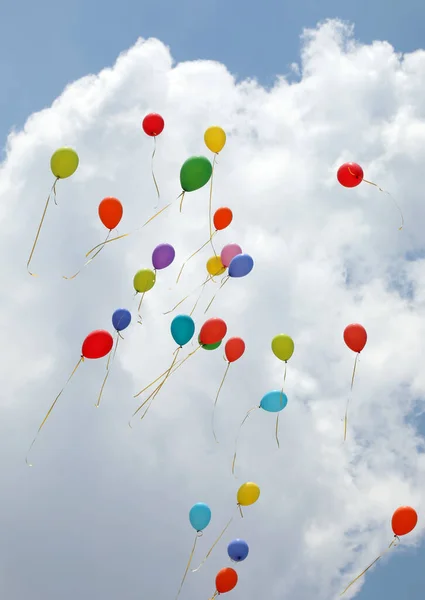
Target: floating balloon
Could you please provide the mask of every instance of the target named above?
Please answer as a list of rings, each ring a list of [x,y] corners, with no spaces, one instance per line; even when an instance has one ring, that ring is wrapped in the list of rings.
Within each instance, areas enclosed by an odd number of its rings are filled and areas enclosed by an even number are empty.
[[[229,556],[232,561],[237,562],[241,562],[246,559],[249,553],[249,547],[246,541],[239,539],[235,539],[228,544],[227,551]]]
[[[229,277],[237,278],[244,277],[249,274],[253,270],[254,262],[251,256],[247,254],[239,254],[233,258],[229,265]]]
[[[190,316],[186,315],[177,315],[173,320],[171,324],[171,334],[174,340],[179,347],[182,347],[188,343],[192,338],[194,334],[195,330],[195,325],[193,320]]]
[[[169,244],[163,243],[165,244],[159,244],[154,250],[152,256],[152,263],[155,270],[158,270],[166,268],[171,265],[174,260],[175,256],[175,251],[173,247]]]
[[[154,286],[156,282],[156,276],[155,272],[150,269],[140,269],[135,275],[133,281],[133,286],[136,292],[136,296],[138,293],[142,294],[139,304],[138,308],[139,314],[140,324],[142,319],[141,320],[140,312],[143,300],[146,292],[150,291]]]
[[[37,276],[28,269],[32,260],[48,207],[53,192],[55,205],[56,203],[56,184],[61,179],[65,179],[73,175],[77,169],[79,164],[79,157],[75,150],[66,146],[55,151],[51,157],[50,166],[55,179],[47,199],[45,205],[32,248],[27,263],[27,269],[29,274],[33,276]]]
[[[205,350],[209,350],[209,351],[217,349],[222,343],[222,340],[219,341],[214,344],[207,344],[205,345],[201,344],[200,337],[198,334],[198,344]]]
[[[365,328],[359,324],[351,324],[346,327],[343,334],[344,340],[346,344],[352,351],[357,353],[354,364],[352,374],[350,391],[352,392],[358,359],[361,352],[365,347],[367,340],[367,334]],[[344,421],[344,441],[346,441],[348,421],[348,410],[350,398],[347,399]]]
[[[268,392],[262,399],[259,407],[268,412],[279,412],[285,408],[288,400],[286,394],[279,390],[273,390],[275,391]]]
[[[234,243],[230,243],[223,247],[220,255],[221,259],[223,265],[228,268],[231,262],[235,256],[242,254],[242,249],[239,245]]]
[[[220,127],[216,126],[212,126],[205,131],[204,140],[207,147],[210,151],[214,153],[214,157],[211,174],[209,200],[209,224],[210,236],[209,240],[211,243],[214,253],[216,254],[212,240],[214,233],[212,227],[212,203],[213,181],[215,167],[218,154],[224,147],[226,140],[226,132]],[[232,219],[232,214],[230,214],[230,219],[227,224],[222,227],[217,227],[214,220],[214,226],[216,227],[216,231],[224,228],[228,226]],[[215,218],[217,213],[216,211]]]
[[[185,161],[181,168],[180,175],[180,180],[182,191],[180,195],[181,200],[180,203],[180,211],[181,213],[185,193],[195,191],[206,185],[210,179],[212,174],[212,166],[210,161],[204,156],[193,156]]]
[[[208,274],[212,277],[218,276],[222,274],[226,271],[226,267],[223,264],[220,257],[215,255],[208,259],[206,266]]]
[[[219,594],[227,593],[235,588],[237,584],[238,580],[238,576],[235,570],[231,568],[227,567],[220,570],[217,575],[215,580],[216,586],[216,591],[212,598],[214,598]]]
[[[226,336],[227,330],[227,325],[222,319],[218,318],[210,318],[205,322],[201,328],[199,336],[201,341],[202,345],[214,344],[222,340]]]
[[[189,517],[190,523],[194,529],[198,532],[203,531],[209,524],[211,520],[211,510],[207,504],[200,502],[192,507],[189,513]]]
[[[274,355],[280,360],[285,362],[284,381],[286,381],[286,364],[288,360],[292,357],[294,350],[294,343],[291,337],[285,334],[279,334],[273,338],[271,345]]]
[[[151,172],[154,184],[156,189],[158,200],[159,201],[160,197],[160,193],[159,189],[154,172],[154,159],[156,151],[156,137],[161,134],[163,130],[165,125],[164,120],[162,116],[156,113],[150,113],[143,118],[142,125],[142,129],[148,136],[153,137],[154,146],[151,158]]]

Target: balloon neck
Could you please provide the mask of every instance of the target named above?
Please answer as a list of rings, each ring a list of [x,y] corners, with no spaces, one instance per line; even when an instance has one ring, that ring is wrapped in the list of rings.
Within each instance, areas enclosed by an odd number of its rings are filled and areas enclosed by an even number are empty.
[[[83,363],[85,359],[84,355],[80,355],[82,356],[80,358]]]
[[[201,530],[197,530],[197,536],[198,538],[203,536],[203,531]]]

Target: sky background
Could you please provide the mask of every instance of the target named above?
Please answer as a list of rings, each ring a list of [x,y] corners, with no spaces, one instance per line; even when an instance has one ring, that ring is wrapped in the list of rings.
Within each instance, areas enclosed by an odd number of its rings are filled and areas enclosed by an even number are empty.
[[[67,84],[83,76],[113,65],[119,53],[133,45],[138,37],[157,37],[170,48],[173,59],[177,62],[210,59],[222,62],[238,80],[254,77],[263,85],[272,86],[277,75],[289,74],[291,63],[300,61],[300,36],[304,27],[314,27],[319,20],[337,17],[355,23],[355,38],[365,45],[375,40],[388,40],[398,52],[410,52],[423,45],[424,4],[418,0],[399,3],[389,10],[386,1],[346,3],[345,7],[337,1],[284,3],[264,0],[259,9],[254,3],[237,0],[196,3],[189,0],[178,2],[114,2],[107,0],[101,4],[86,0],[77,0],[58,9],[58,3],[42,1],[36,4],[18,1],[3,4],[0,10],[0,73],[1,83],[0,106],[0,135],[5,147],[6,137],[12,128],[21,129],[29,115],[51,105]],[[402,552],[396,551],[390,562],[381,564],[368,575],[366,584],[357,596],[361,600],[394,599],[404,595],[411,600],[422,599],[425,582],[425,572],[422,567],[425,559],[425,549],[421,547]],[[143,68],[134,87],[143,89]],[[18,563],[19,551],[10,538],[9,542]],[[14,595],[8,586],[10,600],[24,599],[18,592]],[[107,195],[106,187],[99,186],[99,194]],[[35,220],[42,205],[34,207]],[[57,383],[67,375],[61,370]],[[27,284],[23,284],[22,293],[27,293]],[[53,599],[54,594],[45,596],[45,600]],[[380,207],[384,212],[387,208],[384,202]],[[22,472],[20,477],[28,477],[28,472]],[[30,309],[32,294],[28,291]],[[16,536],[25,544],[25,537]],[[30,171],[34,172],[35,164],[31,164]],[[79,254],[71,257],[77,262]],[[76,474],[74,482],[81,482]]]

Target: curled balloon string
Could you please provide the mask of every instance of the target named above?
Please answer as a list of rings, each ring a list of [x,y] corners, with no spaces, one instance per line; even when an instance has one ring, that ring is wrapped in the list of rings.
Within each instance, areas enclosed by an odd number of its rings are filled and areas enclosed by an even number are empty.
[[[404,219],[403,214],[400,207],[393,196],[387,191],[378,186],[377,184],[367,180],[363,178],[362,181],[377,188],[380,192],[387,194],[392,200],[395,206],[399,212],[400,213],[401,221],[401,225],[398,229],[399,231],[403,229],[404,223]],[[348,166],[348,170],[350,174],[354,177],[356,177],[356,176],[351,170]]]
[[[210,242],[215,256],[217,256],[213,243],[212,239],[214,234],[212,226],[212,203],[213,183],[214,173],[215,167],[217,160],[218,153],[215,153],[213,162],[212,166],[212,170],[210,183],[209,202],[209,223],[210,237],[208,241]]]
[[[230,367],[231,362],[228,362],[225,372],[217,392],[213,408],[212,417],[212,430],[216,443],[219,443],[217,438],[216,436],[214,424],[215,415],[215,411],[220,392],[223,386]]]
[[[351,395],[353,388],[354,381],[358,362],[359,360],[360,352],[356,354],[356,356],[352,373],[350,391],[350,395],[347,400],[344,421],[344,442],[346,441],[348,424],[348,412]]]
[[[195,552],[198,539],[203,535],[203,531],[198,531],[195,537],[194,543],[192,548],[186,568],[181,582],[180,587],[176,596],[176,600],[179,596],[183,587],[185,581]]]
[[[156,152],[156,136],[153,137],[154,147],[151,159],[151,171],[154,184],[156,189],[157,195],[158,200],[154,206],[154,211],[158,206],[158,205],[160,198],[160,193],[154,171],[154,159]]]
[[[232,463],[232,474],[237,478],[235,474],[235,470],[237,454],[238,443],[241,430],[246,421],[252,412],[257,409],[261,407],[255,406],[248,411],[240,425],[238,433],[236,438],[235,445],[235,451]]]
[[[386,554],[393,548],[397,546],[396,542],[400,541],[398,537],[399,536],[394,536],[394,538],[386,550],[379,556],[350,583],[340,595],[340,597],[344,595],[349,588],[363,576],[364,576],[367,571],[373,566]]]
[[[186,264],[204,248],[210,243],[212,237],[214,237],[218,232],[216,229],[212,234],[211,238],[206,241],[206,242],[184,261],[181,268],[178,276],[176,280],[176,284],[178,283],[182,274],[184,268]]]
[[[205,315],[209,309],[210,308],[218,293],[223,287],[226,284],[230,277],[228,276],[226,276],[222,282],[219,288],[210,301],[206,308],[204,312]]]
[[[110,371],[117,349],[120,337],[121,337],[117,331],[117,335],[113,353],[111,349],[111,352],[109,354],[107,364],[107,368],[106,366],[107,371],[100,390],[98,398],[96,404],[95,403],[96,408],[99,408],[104,389],[107,380],[109,376]]]
[[[84,357],[82,355],[79,360],[65,384],[55,399],[48,411],[37,431],[36,435],[33,440],[28,450],[26,458],[26,464],[30,467],[34,466],[28,462],[28,457],[43,427],[47,421],[55,406],[59,398],[62,394],[70,381],[76,372],[78,368],[84,361]]]
[[[184,302],[197,290],[201,288],[201,292],[202,291],[204,286],[211,280],[213,279],[211,275],[209,275],[201,285],[195,288],[181,300],[171,309],[169,311],[162,313],[165,315],[172,313],[177,308]]]
[[[211,554],[224,535],[231,524],[233,522],[234,516],[232,516],[218,537],[213,544],[204,558],[200,564],[196,569],[192,569],[191,572],[197,572],[200,570]]]
[[[67,280],[71,280],[77,277],[82,270],[89,264],[93,261],[96,256],[102,251],[110,236],[113,230],[109,230],[108,234],[105,240],[100,247],[90,259],[84,264],[82,268],[73,275],[68,277],[67,276],[63,276],[63,278]]]
[[[57,206],[56,197],[56,185],[60,177],[57,177],[54,182],[47,198],[45,205],[39,225],[37,231],[33,245],[27,262],[27,269],[28,273],[32,276],[38,276],[38,275],[30,271],[29,267],[32,260],[42,227],[45,218],[52,193],[53,193],[54,197],[54,201]]]

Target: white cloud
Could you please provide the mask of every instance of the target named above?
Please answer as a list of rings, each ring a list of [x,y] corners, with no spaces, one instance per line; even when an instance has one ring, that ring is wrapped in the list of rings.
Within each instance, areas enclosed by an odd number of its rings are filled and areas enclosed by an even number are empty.
[[[425,156],[425,54],[422,50],[402,57],[385,41],[363,46],[355,42],[350,27],[334,20],[304,34],[300,82],[289,85],[281,77],[269,92],[253,81],[237,83],[222,64],[200,61],[174,65],[168,49],[157,40],[140,41],[109,69],[71,84],[51,107],[30,117],[23,131],[9,136],[7,157],[0,172],[2,302],[1,323],[3,350],[0,368],[3,414],[0,425],[0,464],[2,473],[1,556],[3,589],[8,598],[72,599],[83,590],[86,597],[116,598],[125,589],[125,598],[172,597],[177,591],[193,539],[187,516],[192,503],[206,501],[214,516],[199,545],[198,562],[235,509],[235,490],[245,480],[257,481],[262,491],[259,503],[245,510],[201,571],[188,577],[183,597],[192,600],[213,593],[216,570],[227,565],[226,542],[233,537],[247,538],[251,555],[240,567],[239,598],[333,599],[391,540],[390,517],[399,504],[412,504],[421,516],[425,508],[423,442],[410,414],[424,409],[425,383],[421,359],[424,353],[424,286],[422,173]],[[169,365],[174,347],[168,328],[172,317],[162,314],[204,279],[207,250],[188,264],[177,289],[174,282],[182,261],[207,239],[208,188],[186,195],[182,215],[177,204],[140,233],[111,245],[73,282],[61,279],[81,266],[86,251],[105,236],[96,209],[103,196],[116,195],[125,205],[120,234],[142,224],[153,212],[156,199],[150,171],[151,140],[139,128],[144,114],[153,110],[163,114],[167,126],[158,141],[156,174],[165,203],[179,195],[179,166],[191,154],[206,154],[202,132],[215,123],[228,131],[228,142],[220,157],[214,184],[214,206],[230,205],[235,215],[231,227],[216,237],[217,247],[234,240],[256,259],[255,270],[245,279],[228,281],[207,316],[220,316],[228,322],[229,333],[246,339],[246,355],[231,368],[218,404],[216,419],[220,445],[215,445],[210,425],[212,403],[225,367],[221,352],[198,352],[165,386],[145,420],[127,428],[128,419],[139,403],[132,396]],[[94,328],[109,328],[112,311],[121,305],[137,312],[131,284],[135,271],[150,264],[151,251],[160,241],[174,244],[177,256],[174,266],[158,275],[157,286],[145,296],[142,328],[135,321],[123,340],[99,410],[94,407],[106,364],[86,361],[59,402],[33,450],[34,469],[25,467],[25,452],[40,421],[78,359],[82,340]],[[281,385],[283,369],[269,350],[271,338],[284,331],[295,339],[295,353],[289,364],[286,390],[290,401],[281,416],[280,451],[275,445],[273,416],[257,411],[246,423],[240,437],[237,481],[230,475],[234,441],[241,418],[268,391]],[[33,265],[40,278],[30,279],[24,268],[51,179],[48,167],[51,153],[64,144],[77,148],[81,166],[72,179],[58,183],[58,207],[51,205]],[[359,366],[350,411],[348,441],[342,444],[342,422],[354,357],[343,344],[342,331],[349,322],[363,322],[370,337]],[[346,159],[360,162],[367,178],[390,190],[402,207],[407,225],[398,233],[398,214],[388,197],[367,184],[348,191],[337,184],[335,170]],[[212,293],[207,289],[195,317],[199,329],[205,317],[202,312]],[[416,544],[423,530],[422,522],[405,544]]]

